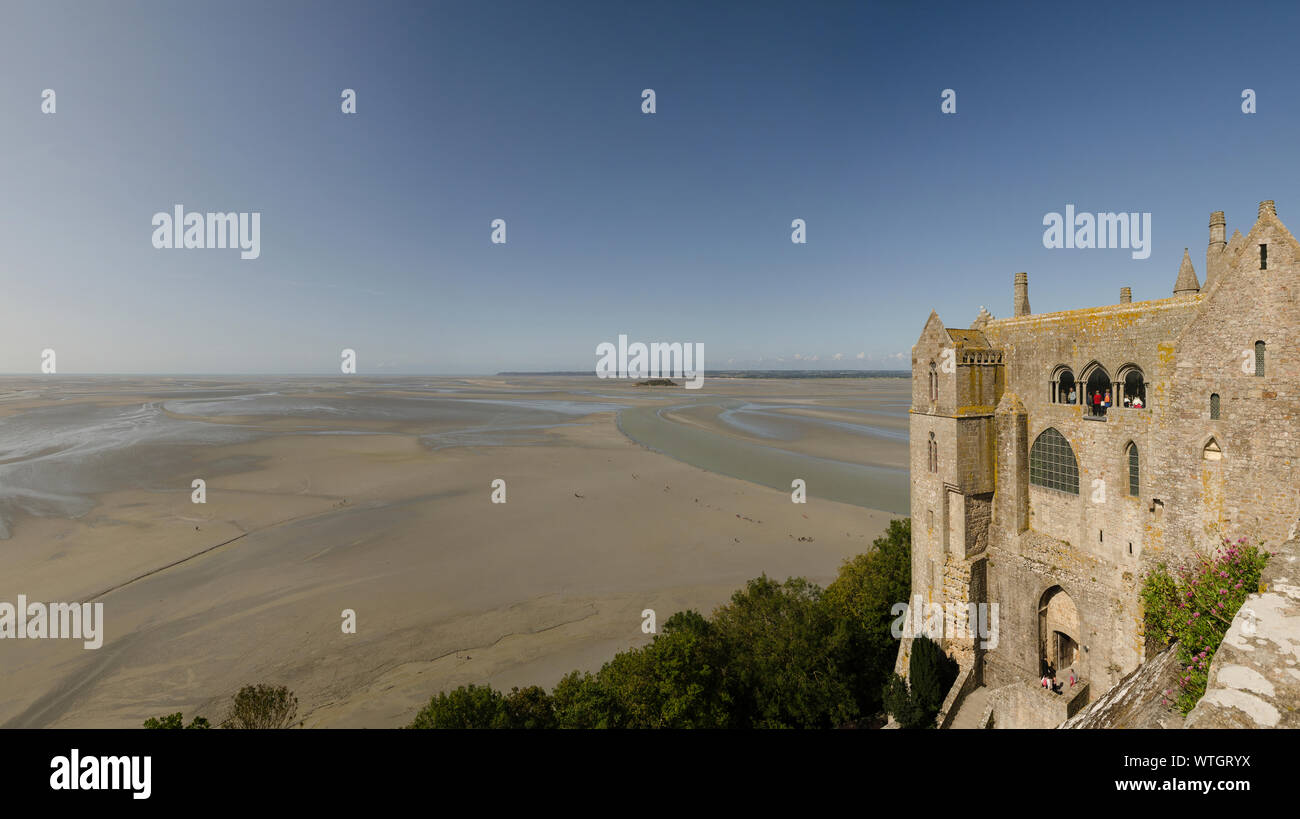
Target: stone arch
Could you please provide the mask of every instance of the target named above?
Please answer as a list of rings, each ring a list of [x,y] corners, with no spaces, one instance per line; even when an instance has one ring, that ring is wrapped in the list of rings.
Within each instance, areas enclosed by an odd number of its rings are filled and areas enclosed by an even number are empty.
[[[1114,384],[1108,370],[1097,361],[1092,361],[1082,370],[1082,379],[1084,396],[1084,404],[1089,414],[1101,416],[1105,416],[1105,409],[1093,404],[1094,396],[1104,398],[1108,392],[1112,394],[1112,403],[1114,395]]]
[[[1059,585],[1053,585],[1044,591],[1039,599],[1038,608],[1040,673],[1045,673],[1049,664],[1058,673],[1073,666],[1077,667],[1081,660],[1081,630],[1077,607],[1068,593]]]
[[[1140,408],[1145,408],[1149,406],[1148,402],[1145,375],[1143,369],[1135,363],[1127,363],[1119,369],[1117,374],[1116,389],[1114,394],[1116,406],[1130,406],[1130,401],[1134,407],[1140,402]]]
[[[1078,403],[1077,382],[1072,369],[1066,365],[1058,365],[1053,372],[1049,386],[1049,399],[1051,403]],[[1072,389],[1076,392],[1076,400],[1071,402],[1068,397]]]
[[[1206,461],[1217,461],[1222,460],[1223,456],[1222,449],[1214,436],[1210,436],[1202,448],[1202,458]]]

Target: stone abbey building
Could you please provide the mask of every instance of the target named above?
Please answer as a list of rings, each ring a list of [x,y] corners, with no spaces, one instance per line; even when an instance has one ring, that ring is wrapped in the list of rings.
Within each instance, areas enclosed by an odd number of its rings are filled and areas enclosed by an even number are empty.
[[[974,603],[996,604],[996,645],[958,632],[942,641],[964,670],[948,700],[976,699],[997,726],[1043,727],[1057,724],[1135,669],[1147,655],[1139,593],[1142,574],[1159,563],[1177,565],[1192,554],[1214,549],[1224,535],[1277,545],[1293,537],[1300,514],[1300,402],[1300,245],[1266,200],[1249,232],[1227,238],[1224,212],[1211,214],[1203,285],[1185,251],[1170,298],[1133,302],[1126,287],[1117,305],[1042,314],[1030,310],[1027,273],[1015,274],[1013,316],[997,320],[982,309],[969,328],[950,329],[932,312],[913,350],[910,426],[913,546],[913,600],[955,611]],[[1072,670],[1080,683],[1054,696],[1039,683],[1048,662],[1064,682]],[[898,666],[904,670],[910,642],[905,639]]]

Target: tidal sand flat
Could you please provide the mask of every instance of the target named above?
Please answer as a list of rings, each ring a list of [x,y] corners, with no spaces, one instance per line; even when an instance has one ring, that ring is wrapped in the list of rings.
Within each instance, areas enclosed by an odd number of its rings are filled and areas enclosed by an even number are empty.
[[[642,406],[623,411],[618,421],[626,435],[654,450],[709,470],[789,492],[794,479],[803,479],[809,491],[822,498],[907,515],[909,505],[906,399],[910,398],[910,380],[897,378],[853,379],[846,384],[826,379],[807,379],[792,391],[800,402],[738,397],[735,392],[746,387],[740,379],[707,382],[716,392],[663,406]],[[754,392],[780,394],[782,380],[760,380],[751,387]]]
[[[829,425],[808,425],[809,418],[854,424],[880,400],[869,385],[709,380],[699,393],[583,378],[155,379],[51,377],[0,381],[0,598],[104,603],[104,647],[88,651],[76,640],[0,640],[0,726],[136,727],[147,717],[175,711],[219,718],[231,693],[247,683],[270,682],[294,689],[307,726],[389,727],[404,724],[435,692],[466,683],[551,685],[574,667],[593,670],[617,651],[649,640],[640,630],[642,609],[655,608],[661,621],[684,607],[710,611],[751,577],[803,575],[825,584],[843,559],[866,550],[890,518],[887,491],[878,503],[862,488],[851,503],[829,497],[811,477],[807,505],[791,504],[789,488],[768,488],[746,454],[729,466],[725,450],[703,467],[679,460],[671,445],[650,449],[619,431],[618,420],[699,401],[758,405],[761,423],[791,424],[788,437],[706,417],[674,425],[712,439],[771,448],[781,457],[821,459]],[[843,464],[885,468],[897,441],[844,429]],[[340,629],[343,609],[356,611],[357,634]],[[492,483],[505,480],[507,503],[492,504]],[[195,478],[206,481],[206,503],[191,502]],[[906,471],[894,477],[905,497]],[[873,417],[862,426],[890,426]]]

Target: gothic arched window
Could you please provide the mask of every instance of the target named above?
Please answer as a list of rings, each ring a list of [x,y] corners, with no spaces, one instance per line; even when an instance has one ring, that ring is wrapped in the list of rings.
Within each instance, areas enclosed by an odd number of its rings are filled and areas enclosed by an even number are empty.
[[[1135,443],[1130,443],[1127,449],[1128,459],[1129,495],[1136,497],[1140,495],[1140,461],[1138,448]]]
[[[1054,428],[1048,428],[1041,433],[1035,441],[1030,451],[1030,484],[1078,495],[1079,490],[1077,461],[1070,445],[1061,433]]]
[[[1255,376],[1260,377],[1265,376],[1265,353],[1266,345],[1262,340],[1255,342],[1254,348],[1255,352]]]
[[[1210,420],[1220,420],[1220,408],[1221,404],[1219,394],[1215,393],[1210,396]]]

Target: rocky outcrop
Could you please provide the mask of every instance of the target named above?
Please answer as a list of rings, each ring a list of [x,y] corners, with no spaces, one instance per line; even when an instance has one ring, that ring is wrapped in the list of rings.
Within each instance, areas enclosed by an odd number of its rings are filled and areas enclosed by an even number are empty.
[[[1182,728],[1183,719],[1176,709],[1164,704],[1166,691],[1177,688],[1179,668],[1177,657],[1178,644],[1175,643],[1135,669],[1098,699],[1059,726],[1063,728]]]

